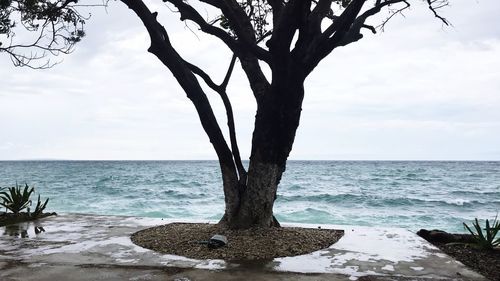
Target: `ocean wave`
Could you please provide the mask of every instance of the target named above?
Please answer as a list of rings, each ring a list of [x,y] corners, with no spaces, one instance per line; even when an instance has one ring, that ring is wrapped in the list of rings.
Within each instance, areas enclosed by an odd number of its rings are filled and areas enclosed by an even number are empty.
[[[188,188],[195,187],[199,187],[203,186],[203,184],[197,181],[187,181],[189,182],[184,181],[178,184],[183,187],[190,187]]]
[[[196,193],[192,192],[188,193],[182,192],[178,190],[167,189],[162,191],[157,195],[161,197],[161,199],[189,199],[199,199],[208,197],[208,194],[202,192]]]
[[[467,177],[476,178],[482,178],[486,177],[486,175],[481,173],[474,173],[466,175]]]
[[[450,194],[456,195],[475,196],[490,196],[498,198],[500,198],[500,190],[496,192],[494,191],[451,191]]]
[[[299,201],[322,202],[331,203],[348,202],[361,202],[367,198],[363,195],[345,194],[339,194],[335,195],[324,193],[323,194],[309,195],[278,195],[278,201],[291,202]]]
[[[414,174],[408,174],[408,175],[401,177],[395,177],[394,179],[396,180],[412,182],[429,182],[436,181],[436,179],[431,179],[427,177],[419,177]]]
[[[410,200],[416,201],[433,203],[450,205],[461,206],[472,204],[482,204],[483,202],[478,201],[474,200],[470,200],[461,198],[438,199],[427,199],[423,198],[421,199],[413,198]]]
[[[96,186],[100,186],[104,184],[113,180],[114,179],[113,176],[108,176],[104,177],[97,179],[96,184]]]
[[[178,184],[182,182],[184,180],[180,178],[175,178],[173,179],[164,179],[159,183],[164,184]]]
[[[301,210],[290,212],[283,212],[278,215],[278,219],[283,221],[294,222],[309,222],[314,221],[318,223],[331,223],[331,219],[335,215],[325,210],[322,210],[314,208],[306,208]]]
[[[302,188],[304,187],[299,184],[292,184],[292,185],[284,187],[285,189],[294,191],[304,189]]]
[[[312,202],[348,205],[365,205],[373,207],[380,207],[413,206],[424,205],[428,207],[433,205],[442,207],[445,206],[465,206],[469,207],[474,205],[495,203],[497,201],[489,201],[473,200],[462,198],[445,198],[433,199],[404,197],[381,197],[358,194],[360,195],[352,194],[335,194],[337,195],[322,193],[324,194],[306,195],[284,195],[278,196],[278,202],[290,203],[293,202]]]
[[[466,204],[473,203],[484,203],[479,201],[470,200],[458,198],[456,199],[448,199],[444,200],[446,203],[455,205],[462,206]]]
[[[385,198],[380,200],[376,200],[369,203],[376,203],[382,207],[387,206],[416,206],[420,205],[441,207],[446,206],[453,207],[462,206],[466,207],[470,207],[474,205],[482,205],[492,203],[491,201],[486,201],[472,200],[460,198],[455,198],[433,199],[422,198],[400,197],[394,198]]]

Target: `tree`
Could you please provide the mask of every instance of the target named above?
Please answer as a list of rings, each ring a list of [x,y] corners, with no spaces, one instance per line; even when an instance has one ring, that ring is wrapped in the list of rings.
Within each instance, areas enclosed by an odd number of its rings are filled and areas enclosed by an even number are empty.
[[[378,27],[383,28],[386,22],[410,7],[410,0],[201,0],[162,0],[180,13],[180,20],[194,22],[202,32],[209,34],[222,41],[233,54],[224,79],[220,84],[215,83],[208,73],[183,58],[172,45],[167,31],[159,21],[157,12],[152,12],[143,0],[120,0],[140,18],[150,36],[151,44],[148,51],[153,54],[168,68],[194,105],[202,125],[217,154],[221,169],[225,199],[225,213],[220,222],[232,228],[265,227],[280,226],[272,213],[278,187],[294,142],[296,131],[299,125],[305,80],[318,64],[335,49],[358,41],[363,37],[362,29],[376,33],[376,27],[368,24],[367,20],[383,11],[387,11],[386,17]],[[241,64],[257,104],[257,110],[248,172],[243,165],[237,143],[232,107],[226,89],[237,60]],[[198,77],[221,97],[225,107],[229,132],[229,145],[226,141]],[[436,12],[448,4],[447,0],[413,0],[426,2],[431,12],[444,24],[449,23]],[[216,10],[219,15],[209,19],[204,18],[193,4],[207,5]],[[272,77],[266,77],[261,67],[261,63],[269,65]]]

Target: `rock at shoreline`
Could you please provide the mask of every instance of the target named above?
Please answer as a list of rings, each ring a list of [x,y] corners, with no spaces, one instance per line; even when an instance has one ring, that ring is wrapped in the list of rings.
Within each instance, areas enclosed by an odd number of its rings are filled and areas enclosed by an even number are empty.
[[[474,243],[475,241],[471,235],[467,234],[454,234],[450,233],[440,230],[431,230],[421,229],[417,232],[417,236],[418,235],[427,241],[433,243]]]
[[[17,223],[31,221],[43,218],[50,216],[54,216],[58,214],[54,212],[50,213],[43,213],[36,217],[31,216],[31,215],[26,212],[22,212],[17,214],[9,213],[2,212],[1,214],[0,212],[0,226],[4,226]]]

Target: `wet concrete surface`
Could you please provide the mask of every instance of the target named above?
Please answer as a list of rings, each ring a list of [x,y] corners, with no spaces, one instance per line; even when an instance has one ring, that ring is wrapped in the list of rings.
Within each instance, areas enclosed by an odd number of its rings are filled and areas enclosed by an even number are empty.
[[[275,259],[271,261],[244,263],[226,262],[222,260],[198,260],[177,256],[161,254],[137,246],[130,241],[130,235],[139,230],[153,226],[173,222],[169,220],[131,217],[67,214],[35,221],[0,227],[0,280],[176,280],[180,281],[197,280],[382,280],[485,280],[482,276],[468,269],[416,235],[404,229],[321,225],[324,228],[345,229],[345,236],[329,248],[305,255]],[[289,226],[318,227],[317,225],[291,224]]]

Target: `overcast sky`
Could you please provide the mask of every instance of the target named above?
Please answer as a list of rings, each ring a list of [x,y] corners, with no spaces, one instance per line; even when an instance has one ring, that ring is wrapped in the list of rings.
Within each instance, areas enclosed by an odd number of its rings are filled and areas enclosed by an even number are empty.
[[[374,35],[366,33],[364,40],[336,50],[316,68],[314,73],[308,78],[301,122],[290,159],[373,160],[500,160],[500,2],[496,0],[450,0],[453,4],[442,12],[452,23],[454,27],[443,27],[423,5],[416,5],[402,17],[396,18],[386,26],[385,31]],[[95,9],[87,25],[87,35],[72,54],[58,58],[65,61],[51,69],[41,71],[13,67],[7,55],[0,53],[0,160],[37,159],[94,159],[98,160],[155,159],[216,159],[215,154],[199,122],[193,106],[165,67],[152,55],[146,52],[149,40],[144,28],[137,18],[119,2],[112,2],[107,11]],[[160,13],[173,43],[187,59],[202,66],[220,81],[231,55],[219,42],[201,34],[196,35],[177,20],[179,16],[163,8]],[[237,69],[230,85],[229,94],[235,111],[238,138],[244,160],[248,159],[256,105],[241,71]],[[221,125],[226,130],[225,114],[217,95],[211,92],[210,97]]]

